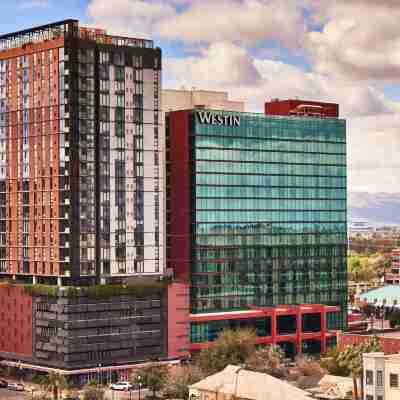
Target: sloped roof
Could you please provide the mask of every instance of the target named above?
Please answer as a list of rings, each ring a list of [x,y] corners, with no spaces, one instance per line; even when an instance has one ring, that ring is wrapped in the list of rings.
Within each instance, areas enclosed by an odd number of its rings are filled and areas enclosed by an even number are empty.
[[[332,375],[325,375],[319,382],[319,387],[321,392],[333,397],[338,396],[335,398],[346,398],[349,393],[352,393],[353,389],[353,382],[352,378],[348,377],[344,377]]]
[[[236,396],[243,399],[256,400],[294,400],[311,400],[307,392],[297,388],[286,382],[273,377],[267,374],[250,371],[234,365],[229,365],[223,370],[200,381],[190,386],[190,389],[194,389],[215,392],[219,392]]]

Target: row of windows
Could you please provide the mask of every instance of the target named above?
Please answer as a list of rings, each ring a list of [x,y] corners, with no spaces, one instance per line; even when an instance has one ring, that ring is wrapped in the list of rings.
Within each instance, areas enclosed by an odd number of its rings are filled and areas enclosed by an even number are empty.
[[[252,224],[234,223],[224,222],[218,225],[202,223],[196,224],[195,233],[200,234],[217,234],[248,233],[246,234],[273,233],[278,235],[295,234],[328,233],[347,233],[347,225],[345,222],[341,223],[335,221],[331,223],[287,223],[283,222],[277,223],[260,223],[260,222]]]
[[[314,234],[309,235],[273,235],[275,236],[264,235],[260,238],[257,236],[246,239],[242,238],[233,239],[232,237],[225,238],[221,236],[209,239],[203,238],[196,240],[196,246],[200,247],[201,246],[218,246],[222,247],[233,246],[268,246],[268,247],[285,245],[286,246],[320,245],[340,245],[346,242],[346,234],[332,234],[328,235]]]
[[[195,150],[195,156],[196,160],[206,160],[215,161],[219,160],[223,161],[258,162],[280,163],[299,164],[333,165],[346,165],[346,155],[340,154],[299,153],[291,152],[263,152],[251,150],[238,150],[224,149],[202,148],[197,147]]]
[[[276,245],[278,241],[288,243],[300,241],[304,241],[304,238],[284,235],[279,235],[279,238],[274,238],[269,234],[261,234],[257,235],[197,235],[194,239],[195,246],[249,246],[260,245],[271,246]],[[319,234],[319,243],[325,243],[338,244],[346,242],[346,234]],[[275,248],[279,250],[279,247]]]
[[[252,210],[282,210],[286,211],[291,210],[326,211],[334,210],[335,211],[345,211],[347,206],[346,200],[278,200],[256,199],[231,199],[227,198],[223,199],[196,199],[195,206],[197,210],[224,210],[228,209],[235,210],[245,209]]]
[[[250,175],[224,174],[200,174],[196,174],[196,185],[224,185],[245,186],[284,187],[306,187],[337,188],[346,188],[346,177],[326,177],[292,176],[279,175],[275,176],[261,175]]]
[[[253,163],[241,161],[228,162],[216,161],[197,161],[195,167],[197,173],[205,172],[206,173],[224,173],[247,174],[261,174],[294,175],[303,176],[301,175],[344,177],[346,176],[346,166],[318,165],[307,165],[285,164],[273,164],[269,162],[261,163]]]
[[[199,273],[203,274],[207,273],[216,274],[256,274],[257,278],[261,280],[272,276],[273,271],[291,272],[300,272],[311,271],[321,277],[329,276],[331,268],[338,268],[344,271],[346,266],[346,257],[336,257],[335,261],[315,257],[311,259],[290,259],[286,262],[282,262],[282,258],[274,260],[265,258],[249,259],[244,258],[239,261],[224,262],[200,261],[194,261],[192,264],[192,270],[193,274]]]
[[[258,222],[262,221],[271,222],[338,222],[345,222],[347,217],[346,212],[342,212],[328,211],[324,212],[320,211],[271,211],[249,210],[221,211],[205,210],[196,210],[196,223],[238,222]]]
[[[347,289],[334,290],[330,288],[323,290],[316,290],[312,291],[308,290],[300,292],[291,291],[291,293],[273,292],[262,293],[258,287],[255,287],[252,295],[240,295],[232,293],[223,296],[207,297],[200,297],[194,293],[191,299],[192,311],[197,313],[209,311],[215,311],[251,308],[256,305],[265,306],[272,306],[278,304],[303,304],[307,303],[322,304],[330,304],[334,305],[341,304],[347,295]],[[345,325],[345,319],[341,318],[340,323],[341,330]]]
[[[241,186],[215,186],[197,185],[195,189],[195,194],[197,198],[204,197],[229,198],[233,199],[236,198],[277,198],[282,199],[286,198],[293,199],[311,199],[315,200],[322,199],[339,199],[346,200],[346,188],[313,188],[275,187],[249,186],[239,187]]]
[[[346,149],[345,144],[322,142],[298,140],[286,140],[271,138],[264,138],[260,139],[252,137],[223,137],[195,135],[195,143],[196,147],[218,148],[224,147],[222,148],[256,151],[278,151],[293,152],[316,153],[346,154]]]
[[[332,142],[345,143],[346,139],[345,124],[345,120],[333,119],[326,119],[296,118],[290,117],[286,118],[278,117],[273,117],[256,114],[252,115],[235,113],[234,116],[240,116],[240,127],[233,127],[231,126],[202,124],[196,123],[193,129],[196,135],[206,135],[223,136],[276,139],[281,140],[287,139],[292,140],[325,141]]]
[[[315,273],[312,271],[293,271],[277,273],[272,272],[269,274],[249,273],[223,274],[192,275],[192,286],[224,286],[255,285],[263,285],[267,291],[272,291],[278,283],[280,289],[287,289],[299,291],[307,287],[315,289],[316,285],[315,279],[318,278],[318,288],[323,289],[331,286],[335,288],[346,287],[345,283],[338,281],[335,282],[335,277],[340,277],[340,274],[320,273]]]

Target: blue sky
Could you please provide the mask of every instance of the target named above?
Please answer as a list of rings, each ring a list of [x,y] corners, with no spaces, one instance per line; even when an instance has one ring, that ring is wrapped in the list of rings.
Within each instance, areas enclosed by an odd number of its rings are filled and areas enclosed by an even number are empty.
[[[163,50],[163,87],[193,87],[228,91],[231,98],[245,100],[249,111],[261,111],[265,100],[272,98],[287,98],[294,97],[339,102],[342,116],[348,120],[349,189],[355,191],[384,192],[400,192],[400,117],[400,36],[398,30],[400,15],[400,0],[382,0],[378,2],[365,0],[113,0],[3,0],[0,17],[0,31],[4,33],[67,18],[77,18],[87,25],[107,28],[110,32],[141,37],[152,37]]]

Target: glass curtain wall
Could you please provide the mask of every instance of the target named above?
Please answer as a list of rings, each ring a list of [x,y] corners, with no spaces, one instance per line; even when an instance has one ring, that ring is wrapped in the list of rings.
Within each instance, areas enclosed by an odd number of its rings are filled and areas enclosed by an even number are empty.
[[[201,124],[193,113],[192,118],[194,174],[194,238],[192,272],[192,312],[218,311],[281,304],[319,303],[346,306],[346,147],[345,121],[337,119],[268,117],[243,113],[239,127]],[[335,318],[338,327],[344,324],[341,315]]]

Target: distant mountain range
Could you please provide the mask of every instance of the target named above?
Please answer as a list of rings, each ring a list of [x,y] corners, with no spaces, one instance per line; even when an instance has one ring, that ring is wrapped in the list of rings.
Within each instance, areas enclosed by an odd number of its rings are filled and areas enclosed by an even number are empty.
[[[394,225],[392,224],[400,225],[400,193],[379,193],[357,192],[348,192],[348,211],[349,221],[356,220],[368,220],[371,224],[378,225]]]

